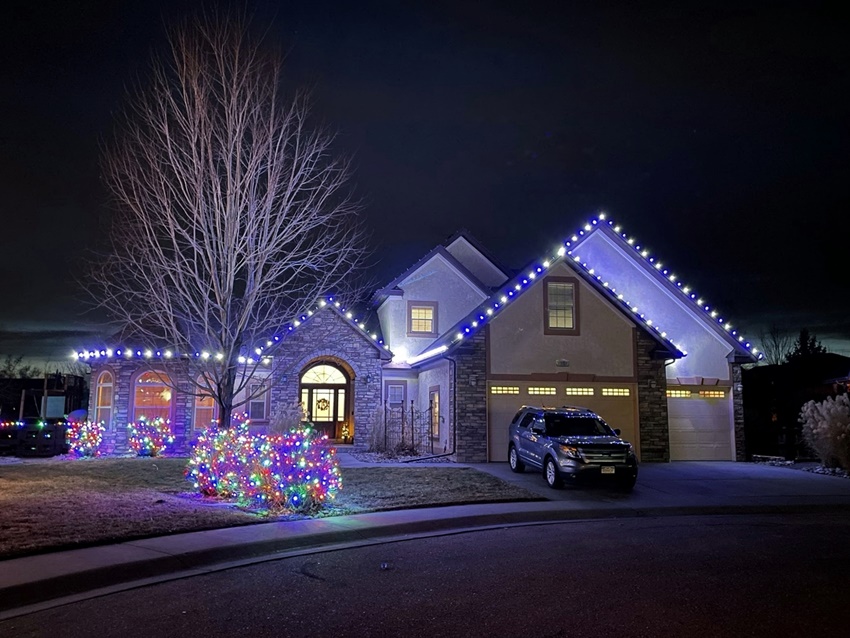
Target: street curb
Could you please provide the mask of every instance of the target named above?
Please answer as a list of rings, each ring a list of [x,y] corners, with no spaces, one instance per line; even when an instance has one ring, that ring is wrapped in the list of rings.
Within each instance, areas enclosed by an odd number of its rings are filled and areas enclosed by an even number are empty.
[[[132,582],[207,569],[234,567],[234,563],[264,557],[268,560],[280,559],[291,553],[308,550],[337,550],[346,547],[383,541],[394,542],[419,537],[517,525],[600,519],[707,515],[790,514],[825,512],[850,512],[850,504],[756,505],[727,506],[715,505],[630,508],[565,509],[552,503],[535,502],[529,507],[511,509],[504,504],[476,513],[461,513],[458,509],[488,509],[488,506],[458,506],[354,515],[315,520],[280,522],[181,534],[2,561],[3,574],[0,578],[0,612],[4,612]],[[249,531],[256,531],[257,541],[236,540],[227,536],[244,537]],[[39,576],[26,576],[28,565],[35,572]],[[333,528],[319,531],[316,527]],[[17,581],[3,586],[4,581]],[[0,619],[10,614],[2,613]]]

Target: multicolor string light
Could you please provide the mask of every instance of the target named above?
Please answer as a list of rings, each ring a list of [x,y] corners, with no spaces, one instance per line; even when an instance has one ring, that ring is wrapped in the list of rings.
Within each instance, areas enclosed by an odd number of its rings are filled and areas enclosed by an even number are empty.
[[[168,446],[174,442],[174,437],[171,430],[170,421],[161,417],[157,417],[149,421],[144,417],[140,417],[139,422],[128,424],[128,442],[130,446],[139,456],[152,457],[157,456],[165,450]]]
[[[241,505],[262,510],[281,512],[301,512],[314,511],[333,498],[343,485],[335,449],[327,444],[327,436],[317,434],[313,428],[303,425],[284,434],[264,435],[250,433],[246,422],[229,428],[211,428],[201,433],[193,448],[186,472],[187,478],[202,495],[234,499]]]
[[[92,457],[100,455],[99,449],[102,443],[105,427],[103,422],[81,421],[69,421],[67,427],[67,439],[71,453],[79,457]]]

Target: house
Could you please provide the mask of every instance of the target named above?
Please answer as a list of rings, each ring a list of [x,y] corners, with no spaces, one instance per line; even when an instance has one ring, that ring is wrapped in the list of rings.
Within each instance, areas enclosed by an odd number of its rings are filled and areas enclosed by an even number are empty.
[[[300,402],[314,424],[332,438],[366,448],[401,432],[401,443],[415,437],[428,450],[465,462],[505,461],[508,424],[521,404],[580,405],[593,409],[635,445],[643,461],[744,459],[741,365],[757,361],[758,354],[728,321],[612,222],[600,214],[554,251],[517,273],[505,269],[466,232],[457,233],[374,293],[369,305],[377,321],[361,321],[334,299],[321,300],[315,308],[282,326],[269,353],[289,372],[274,379],[256,379],[257,389],[268,386],[264,395],[249,402],[246,409],[255,427],[263,427],[275,411]],[[167,358],[168,351],[107,347],[78,353],[92,368],[91,418],[108,424],[107,445],[110,451],[126,450],[126,424],[142,415],[170,417],[179,450],[215,417],[213,401],[190,394],[184,357]]]

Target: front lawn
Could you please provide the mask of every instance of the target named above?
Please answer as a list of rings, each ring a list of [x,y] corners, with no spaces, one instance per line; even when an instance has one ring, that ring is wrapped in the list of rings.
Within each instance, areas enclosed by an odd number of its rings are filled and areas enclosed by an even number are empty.
[[[187,462],[184,458],[122,458],[85,460],[54,460],[0,465],[0,559],[41,552],[100,544],[145,537],[278,520],[261,514],[240,510],[231,504],[201,497],[191,492],[191,486],[182,474]],[[474,469],[447,465],[443,467],[388,467],[342,468],[343,487],[336,500],[319,515],[325,516],[394,509],[469,503],[540,500],[533,494]]]

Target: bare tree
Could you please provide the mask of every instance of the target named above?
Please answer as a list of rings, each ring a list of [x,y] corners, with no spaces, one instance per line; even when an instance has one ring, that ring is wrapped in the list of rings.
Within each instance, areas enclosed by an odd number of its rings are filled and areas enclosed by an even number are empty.
[[[303,91],[286,101],[280,87],[283,57],[253,38],[244,16],[207,14],[170,30],[168,49],[153,60],[150,83],[131,89],[124,112],[119,116],[116,141],[104,150],[103,175],[118,208],[111,236],[111,253],[96,270],[98,302],[124,327],[124,332],[146,343],[167,345],[183,356],[197,394],[214,396],[222,424],[229,424],[236,394],[242,393],[263,366],[274,365],[273,352],[261,349],[286,321],[315,305],[321,295],[342,291],[362,259],[365,237],[359,219],[360,207],[349,191],[350,163],[331,154],[332,133],[308,125],[309,99]]]
[[[758,340],[761,345],[761,349],[764,356],[764,363],[771,365],[776,365],[784,363],[787,355],[792,349],[792,338],[788,332],[780,328],[776,324],[772,324],[770,328],[766,331],[762,331],[758,333]]]
[[[0,378],[7,379],[22,379],[37,378],[42,375],[36,365],[25,364],[23,355],[14,356],[7,354],[2,362],[0,362]]]

